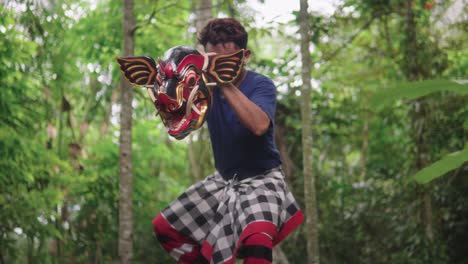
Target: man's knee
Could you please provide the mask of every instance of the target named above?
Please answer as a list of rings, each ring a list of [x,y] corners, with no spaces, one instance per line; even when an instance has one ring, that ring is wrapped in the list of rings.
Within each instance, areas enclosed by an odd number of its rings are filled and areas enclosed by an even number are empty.
[[[169,223],[162,215],[163,214],[158,214],[152,222],[154,230],[156,237],[161,244],[164,249],[168,252],[176,259],[181,263],[197,263],[196,261],[200,256],[199,247],[194,241],[175,230]]]
[[[184,243],[188,243],[193,244],[194,242],[189,238],[183,235],[173,228],[160,212],[155,218],[152,222],[153,226],[154,232],[158,240],[163,244],[169,242]]]
[[[176,243],[178,239],[178,234],[171,227],[167,221],[162,215],[161,213],[156,216],[152,222],[155,235],[157,239],[168,252],[169,252],[176,246],[175,242]]]

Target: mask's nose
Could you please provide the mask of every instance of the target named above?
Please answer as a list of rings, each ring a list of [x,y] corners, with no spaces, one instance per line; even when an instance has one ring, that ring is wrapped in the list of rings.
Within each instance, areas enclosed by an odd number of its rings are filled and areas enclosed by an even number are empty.
[[[157,94],[157,103],[160,110],[167,112],[173,112],[178,110],[181,108],[183,100],[182,99],[182,94],[179,94],[178,90],[179,90],[178,80],[174,78],[170,78],[172,79],[165,80],[159,88]]]
[[[177,102],[177,100],[170,97],[166,94],[162,93],[159,93],[158,98],[158,104],[161,109],[162,110],[166,112],[171,112],[175,111],[179,109],[181,105]]]
[[[163,93],[173,98],[176,98],[177,94],[176,91],[178,84],[178,80],[174,78],[169,78],[171,79],[164,80],[161,86],[159,87],[158,92],[159,93]]]

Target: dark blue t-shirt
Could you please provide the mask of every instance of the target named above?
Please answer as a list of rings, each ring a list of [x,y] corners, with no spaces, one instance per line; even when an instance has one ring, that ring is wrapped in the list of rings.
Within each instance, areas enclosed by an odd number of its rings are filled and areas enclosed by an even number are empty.
[[[274,143],[274,118],[276,106],[276,88],[272,81],[267,77],[252,71],[248,71],[246,76],[239,88],[250,100],[261,108],[270,117],[270,126],[266,133],[261,136],[257,136],[241,124],[238,118],[222,94],[221,88],[216,87],[213,91],[213,104],[207,119],[215,162],[215,167],[225,179],[230,179],[236,174],[243,178],[255,175],[278,166],[281,164],[280,155]]]

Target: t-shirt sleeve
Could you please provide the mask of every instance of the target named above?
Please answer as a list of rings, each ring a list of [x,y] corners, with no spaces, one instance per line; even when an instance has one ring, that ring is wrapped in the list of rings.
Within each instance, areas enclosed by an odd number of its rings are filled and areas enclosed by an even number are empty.
[[[276,88],[273,82],[267,77],[261,76],[263,78],[257,78],[260,80],[256,80],[255,88],[251,97],[250,96],[250,100],[261,108],[269,117],[272,125],[274,122],[276,106]]]

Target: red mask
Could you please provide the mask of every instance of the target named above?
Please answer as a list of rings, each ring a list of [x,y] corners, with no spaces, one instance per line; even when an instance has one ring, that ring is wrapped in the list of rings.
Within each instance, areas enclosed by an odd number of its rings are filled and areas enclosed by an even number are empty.
[[[244,50],[240,50],[232,54],[210,55],[202,55],[197,51],[191,48],[178,46],[167,51],[163,59],[158,59],[158,64],[150,57],[145,56],[135,57],[121,57],[117,59],[123,74],[131,83],[147,88],[150,96],[167,129],[169,134],[177,139],[181,139],[185,137],[192,131],[197,129],[203,125],[210,107],[212,98],[211,87],[219,83],[228,83],[236,80],[241,71],[244,58]],[[208,79],[217,82],[208,84]]]

